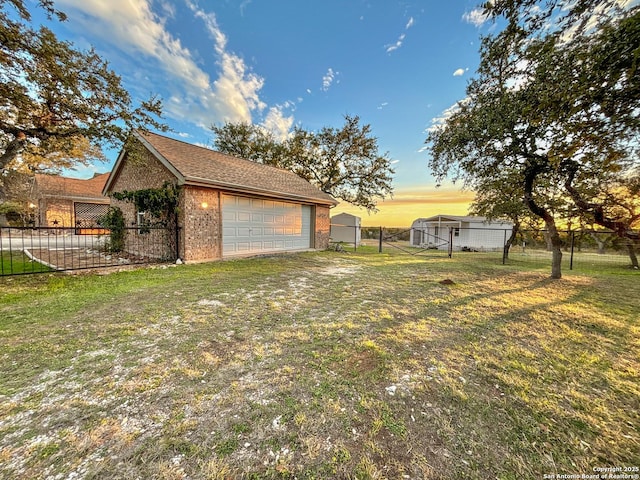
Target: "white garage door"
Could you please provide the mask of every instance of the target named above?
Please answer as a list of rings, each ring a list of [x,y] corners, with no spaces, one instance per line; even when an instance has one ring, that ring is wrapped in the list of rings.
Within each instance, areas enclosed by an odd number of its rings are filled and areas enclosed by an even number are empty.
[[[222,204],[223,256],[228,256],[278,251],[297,250],[311,248],[311,206],[279,201],[259,199],[228,195],[223,195]]]

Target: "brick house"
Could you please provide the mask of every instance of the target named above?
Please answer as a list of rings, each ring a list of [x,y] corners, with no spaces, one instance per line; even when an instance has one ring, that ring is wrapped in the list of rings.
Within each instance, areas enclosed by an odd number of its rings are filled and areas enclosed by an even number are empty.
[[[313,249],[323,249],[328,246],[330,230],[330,208],[338,204],[335,199],[291,172],[228,155],[153,133],[134,132],[134,137],[142,148],[132,155],[125,148],[121,152],[103,190],[104,194],[161,187],[166,181],[179,186],[179,200],[177,245],[177,256],[185,261],[207,261],[236,256]],[[128,225],[133,225],[141,212],[136,212],[133,204],[112,199],[112,205],[121,207]]]
[[[37,225],[43,227],[71,227],[83,229],[96,226],[96,219],[101,215],[105,214],[111,200],[101,192],[109,176],[109,172],[104,174],[96,174],[92,179],[79,179],[47,174],[35,174],[33,196],[37,210]]]

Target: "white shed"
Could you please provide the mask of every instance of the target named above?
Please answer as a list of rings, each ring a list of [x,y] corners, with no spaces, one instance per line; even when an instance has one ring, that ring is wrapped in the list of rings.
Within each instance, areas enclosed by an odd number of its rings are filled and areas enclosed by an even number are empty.
[[[360,245],[361,241],[361,218],[347,213],[342,213],[331,217],[330,238],[332,242],[342,242]]]
[[[505,242],[509,237],[513,226],[511,222],[497,220],[489,221],[484,217],[469,216],[437,215],[432,217],[416,219],[412,224],[410,236],[410,245],[425,248],[432,248],[442,250],[448,250],[449,246],[450,232],[452,233],[452,250],[489,251],[501,251]]]

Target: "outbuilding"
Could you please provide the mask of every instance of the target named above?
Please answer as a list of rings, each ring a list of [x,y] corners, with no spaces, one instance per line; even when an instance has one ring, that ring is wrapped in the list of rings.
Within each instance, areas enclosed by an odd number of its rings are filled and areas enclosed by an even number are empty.
[[[331,224],[330,235],[331,241],[337,243],[341,242],[353,244],[357,246],[361,244],[361,218],[357,216],[347,213],[341,213],[331,217]]]
[[[329,242],[330,228],[330,209],[337,204],[336,200],[292,172],[228,155],[151,132],[134,132],[135,141],[130,146],[135,152],[122,149],[104,189],[105,195],[118,192],[160,188],[168,182],[179,188],[178,226],[176,256],[185,261],[205,261],[247,255],[326,248]],[[131,203],[113,199],[112,205],[120,207],[129,224],[135,224],[139,214]]]
[[[448,250],[452,241],[451,250],[494,251],[501,250],[510,234],[513,226],[511,222],[498,220],[488,221],[485,217],[475,216],[458,216],[441,214],[425,218],[418,218],[412,223],[410,237],[410,245],[418,247]]]

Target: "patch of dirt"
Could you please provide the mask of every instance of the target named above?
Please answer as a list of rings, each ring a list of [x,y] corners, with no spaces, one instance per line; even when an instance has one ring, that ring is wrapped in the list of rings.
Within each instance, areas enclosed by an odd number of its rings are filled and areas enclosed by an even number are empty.
[[[98,267],[126,265],[132,263],[132,259],[125,256],[113,255],[108,255],[93,249],[78,248],[48,249],[39,248],[26,250],[25,253],[33,259],[50,267],[56,270],[63,270],[82,269]]]

